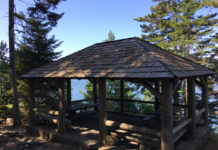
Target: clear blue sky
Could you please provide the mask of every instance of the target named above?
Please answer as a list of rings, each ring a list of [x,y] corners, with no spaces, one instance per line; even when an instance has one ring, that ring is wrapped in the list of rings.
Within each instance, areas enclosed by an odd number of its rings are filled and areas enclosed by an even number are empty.
[[[64,12],[65,14],[61,19],[58,24],[58,26],[51,32],[60,40],[64,43],[56,50],[63,50],[63,56],[69,54],[86,47],[98,42],[102,42],[103,40],[107,39],[107,33],[109,32],[110,28],[115,35],[116,39],[126,38],[135,36],[140,37],[141,34],[140,23],[136,22],[133,18],[141,17],[150,12],[150,7],[155,4],[150,0],[68,0],[61,3],[58,7],[58,12]],[[0,40],[8,41],[8,0],[1,0],[0,7]],[[32,3],[32,0],[15,0],[16,10],[18,12],[22,10],[25,10],[28,5],[23,2]]]

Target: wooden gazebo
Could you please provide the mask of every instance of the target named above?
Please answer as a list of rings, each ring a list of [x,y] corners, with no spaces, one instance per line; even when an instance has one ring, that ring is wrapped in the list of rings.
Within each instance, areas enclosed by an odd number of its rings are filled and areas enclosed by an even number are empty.
[[[64,98],[63,94],[64,82],[66,80],[68,84],[68,91],[70,90],[70,79],[89,79],[93,81],[94,85],[94,101],[100,105],[98,107],[100,116],[99,120],[100,143],[103,144],[107,134],[106,127],[107,116],[106,105],[106,86],[105,81],[108,79],[119,79],[121,82],[121,99],[120,97],[121,110],[123,110],[125,100],[123,97],[123,81],[127,81],[140,83],[150,91],[155,97],[155,108],[158,109],[158,105],[160,105],[161,123],[161,130],[160,134],[161,140],[161,150],[169,150],[173,149],[173,144],[176,138],[182,137],[179,131],[185,128],[187,129],[187,134],[194,138],[196,130],[196,123],[200,114],[204,120],[204,125],[208,125],[208,76],[215,73],[204,67],[189,60],[171,53],[145,41],[138,38],[130,38],[109,42],[98,43],[55,61],[49,64],[32,70],[21,77],[30,80],[29,118],[29,122],[31,123],[34,117],[34,113],[33,111],[35,98],[34,97],[34,81],[41,78],[54,79],[58,80],[59,90],[59,113],[58,130],[60,133],[64,131]],[[187,80],[187,86],[188,100],[187,104],[188,114],[188,118],[178,125],[173,128],[173,105],[177,102],[174,96],[177,92],[180,84],[183,80]],[[202,98],[203,106],[200,110],[196,111],[195,96],[195,84],[199,85],[202,90]],[[96,81],[99,85],[99,96],[97,99],[96,88]],[[70,93],[68,92],[68,102],[70,100]]]

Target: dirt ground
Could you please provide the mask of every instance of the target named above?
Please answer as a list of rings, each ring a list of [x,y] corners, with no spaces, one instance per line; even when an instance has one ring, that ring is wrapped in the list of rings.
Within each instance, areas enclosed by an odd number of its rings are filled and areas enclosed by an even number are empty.
[[[57,150],[61,149],[68,150],[79,150],[81,149],[77,147],[73,147],[72,145],[65,145],[58,143],[50,142],[47,140],[40,137],[32,137],[26,136],[25,126],[15,127],[9,126],[5,126],[1,125],[0,128],[0,150],[51,150]]]

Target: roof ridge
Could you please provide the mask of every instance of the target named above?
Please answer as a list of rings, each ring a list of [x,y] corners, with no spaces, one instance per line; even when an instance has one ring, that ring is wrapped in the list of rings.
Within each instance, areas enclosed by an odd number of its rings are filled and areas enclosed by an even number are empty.
[[[147,49],[140,41],[139,45],[140,44],[152,55],[157,59],[158,59],[158,63],[159,62],[173,75],[171,76],[177,77],[166,65],[165,63],[156,56],[153,54],[152,54],[151,50]],[[140,40],[141,40],[141,39],[140,38]]]
[[[200,64],[189,59],[176,54],[170,52],[160,47],[155,44],[152,44],[147,41],[146,41],[142,39],[138,38],[139,40],[144,42],[145,43],[156,47],[160,49],[161,50],[174,55],[178,57],[188,61],[196,65],[198,65],[213,72],[214,72],[211,68],[207,68],[206,66]]]

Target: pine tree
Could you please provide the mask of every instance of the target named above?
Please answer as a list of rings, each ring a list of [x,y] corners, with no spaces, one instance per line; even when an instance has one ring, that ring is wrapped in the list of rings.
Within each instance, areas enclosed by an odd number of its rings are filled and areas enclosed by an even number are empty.
[[[13,105],[13,125],[16,126],[20,125],[21,121],[20,122],[19,105],[18,97],[17,86],[16,76],[15,63],[15,51],[14,34],[14,0],[9,0],[9,48],[10,66],[11,84],[12,101]]]
[[[216,14],[212,14],[208,13],[204,15],[196,15],[196,12],[206,7],[208,3],[207,1],[185,0],[152,0],[159,3],[155,6],[151,8],[151,14],[149,14],[144,17],[140,17],[135,19],[136,20],[143,23],[141,26],[143,34],[141,38],[151,42],[163,48],[193,60],[202,64],[204,64],[202,57],[210,54],[210,48],[216,46],[213,42],[211,37],[215,32],[213,27],[217,25]]]
[[[18,28],[17,32],[21,38],[20,43],[18,43],[18,48],[16,52],[16,67],[18,76],[19,76],[33,69],[49,63],[59,58],[62,53],[55,50],[63,43],[56,39],[54,35],[50,35],[52,30],[57,24],[59,20],[63,15],[65,13],[57,13],[56,10],[58,5],[62,0],[34,0],[35,4],[27,9],[26,12],[21,12],[18,14],[16,14],[20,24],[19,24],[21,28]],[[40,90],[37,90],[36,95],[44,103],[45,98],[47,103],[55,101],[57,97],[56,83],[54,81],[50,82],[44,81],[40,83]],[[28,97],[28,86],[27,82],[23,80],[21,82],[19,79],[19,86],[18,90],[20,97],[19,97],[26,107]]]
[[[21,23],[22,29],[18,31],[22,38],[17,52],[17,64],[18,74],[20,75],[27,72],[32,69],[49,63],[56,59],[60,56],[61,52],[55,52],[56,48],[60,46],[62,42],[58,41],[53,34],[50,38],[49,35],[50,33],[53,28],[56,27],[58,21],[63,15],[63,13],[58,14],[53,11],[57,8],[58,3],[59,5],[60,0],[48,1],[41,0],[37,0],[36,2],[35,0],[35,5],[28,8],[26,13],[21,12],[21,13],[16,16],[21,20],[22,20],[22,25]]]
[[[108,33],[108,39],[104,40],[106,41],[104,42],[113,41],[115,40],[115,36],[113,32],[112,31],[111,29]]]
[[[197,11],[202,9],[206,9],[206,7],[217,7],[217,2],[208,0],[159,0],[152,0],[159,3],[153,7],[151,7],[151,13],[143,17],[135,18],[136,21],[142,22],[141,27],[143,33],[142,38],[148,41],[174,53],[183,56],[196,62],[211,68],[214,69],[217,67],[213,64],[217,63],[215,56],[217,52],[216,44],[217,42],[215,37],[217,36],[217,32],[214,27],[217,26],[217,18],[216,20],[217,13],[210,13],[208,12],[202,15],[197,15]],[[185,94],[183,99],[187,99],[187,94]],[[186,84],[184,84],[184,89],[186,88]]]

